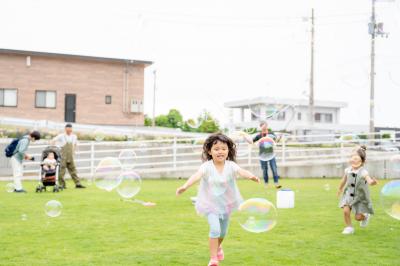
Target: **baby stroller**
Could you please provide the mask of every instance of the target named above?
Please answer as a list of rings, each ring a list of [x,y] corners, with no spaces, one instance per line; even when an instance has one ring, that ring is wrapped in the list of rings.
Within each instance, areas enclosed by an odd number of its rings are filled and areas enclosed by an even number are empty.
[[[61,156],[60,150],[58,147],[54,146],[49,146],[42,152],[41,161],[43,162],[43,160],[47,158],[47,157],[50,152],[54,153],[54,158],[56,161],[56,165],[55,169],[51,169],[45,170],[43,167],[43,163],[40,166],[40,180],[38,185],[36,188],[36,192],[40,192],[46,191],[46,187],[51,186],[53,186],[53,192],[59,192],[63,188],[59,186],[58,182],[59,170],[60,172]]]

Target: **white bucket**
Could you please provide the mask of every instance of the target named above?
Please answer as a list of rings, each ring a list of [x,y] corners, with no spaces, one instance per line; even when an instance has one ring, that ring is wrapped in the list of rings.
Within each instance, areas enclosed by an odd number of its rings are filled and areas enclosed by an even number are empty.
[[[283,189],[278,191],[277,192],[276,203],[276,207],[279,208],[294,208],[294,200],[295,196],[294,191],[293,191],[289,189]]]

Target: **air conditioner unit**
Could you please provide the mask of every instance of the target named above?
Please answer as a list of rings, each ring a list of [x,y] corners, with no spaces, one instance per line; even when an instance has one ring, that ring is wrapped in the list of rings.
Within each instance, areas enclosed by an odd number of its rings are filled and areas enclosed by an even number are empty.
[[[139,103],[139,112],[142,113],[144,112],[143,100],[140,100]]]
[[[143,101],[138,99],[131,99],[130,110],[130,112],[135,113],[143,113]]]

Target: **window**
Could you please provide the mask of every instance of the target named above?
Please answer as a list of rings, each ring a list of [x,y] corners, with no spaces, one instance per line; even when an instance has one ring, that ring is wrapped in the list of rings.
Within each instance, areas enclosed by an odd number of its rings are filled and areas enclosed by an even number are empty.
[[[327,123],[332,123],[333,121],[333,115],[330,113],[315,113],[314,118],[315,116],[315,120],[316,122]]]
[[[284,112],[280,112],[279,114],[278,112],[277,120],[282,120],[280,121],[285,120],[285,117],[286,113]]]
[[[42,91],[38,90],[37,92],[36,90],[35,107],[38,108],[56,108],[56,92],[54,91]]]
[[[297,120],[301,120],[302,115],[300,111],[298,114],[297,112]]]
[[[329,113],[325,114],[325,122],[328,123],[332,123],[333,121],[333,115],[331,114],[327,114]]]
[[[321,113],[315,113],[314,118],[315,121],[317,122],[321,122]]]
[[[0,89],[0,106],[7,107],[16,107],[17,105],[17,89]]]
[[[105,104],[111,104],[112,102],[112,96],[110,95],[106,95],[105,98]]]

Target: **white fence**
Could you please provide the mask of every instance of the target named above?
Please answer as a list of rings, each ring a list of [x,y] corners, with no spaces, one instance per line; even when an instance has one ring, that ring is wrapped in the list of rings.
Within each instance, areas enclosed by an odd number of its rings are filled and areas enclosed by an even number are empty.
[[[130,149],[135,151],[134,168],[143,175],[149,177],[176,177],[178,172],[191,171],[197,168],[201,162],[202,144],[205,138],[180,138],[174,137],[166,139],[143,141],[109,142],[81,142],[78,146],[76,153],[75,160],[79,174],[88,177],[93,175],[97,165],[105,157],[118,157],[122,150]],[[399,152],[395,145],[400,144],[396,138],[386,139],[378,138],[365,140],[357,138],[353,135],[340,136],[334,135],[295,136],[283,135],[275,148],[276,157],[280,169],[285,168],[323,166],[343,169],[347,164],[352,149],[358,144],[364,144],[368,147],[367,154],[367,162],[371,164],[375,162],[382,162],[385,167],[384,171],[385,175],[390,172],[393,177],[400,167],[397,160],[392,160]],[[255,144],[251,145],[244,143],[238,143],[238,153],[237,162],[244,167],[252,168],[259,166],[258,148]],[[36,157],[36,162],[25,162],[24,172],[25,176],[36,176],[40,170],[39,160],[42,152],[48,143],[43,142],[31,145],[28,153]],[[10,141],[6,140],[4,144]]]
[[[81,124],[73,123],[74,131],[77,132],[82,132],[86,133],[95,131],[96,130],[100,130],[106,134],[111,135],[124,135],[128,136],[132,135],[161,136],[169,137],[173,136],[180,137],[200,137],[206,135],[202,133],[184,132],[179,129],[175,129],[162,127],[133,126],[115,126],[99,125]],[[56,122],[45,120],[38,120],[4,117],[0,117],[0,125],[13,126],[35,129],[54,130],[59,132],[63,131],[66,122]]]

